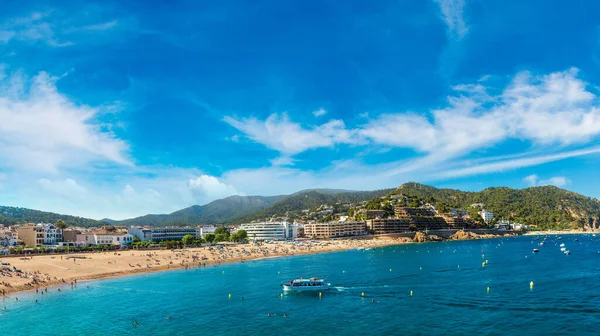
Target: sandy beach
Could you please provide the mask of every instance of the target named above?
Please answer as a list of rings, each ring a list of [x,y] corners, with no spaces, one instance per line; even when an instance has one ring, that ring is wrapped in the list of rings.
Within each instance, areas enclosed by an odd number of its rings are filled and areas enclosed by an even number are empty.
[[[198,267],[233,262],[239,262],[264,258],[290,256],[344,250],[351,248],[386,246],[412,242],[411,238],[402,238],[379,237],[371,239],[340,239],[328,241],[316,241],[299,244],[293,244],[281,242],[259,245],[246,244],[226,245],[221,248],[215,247],[187,248],[179,250],[127,250],[113,252],[64,254],[46,255],[36,255],[25,257],[0,257],[0,262],[10,263],[9,270],[15,268],[22,272],[13,272],[6,269],[0,271],[0,296],[6,296],[12,293],[28,290],[43,290],[51,286],[74,283],[78,281],[104,278],[190,267]]]

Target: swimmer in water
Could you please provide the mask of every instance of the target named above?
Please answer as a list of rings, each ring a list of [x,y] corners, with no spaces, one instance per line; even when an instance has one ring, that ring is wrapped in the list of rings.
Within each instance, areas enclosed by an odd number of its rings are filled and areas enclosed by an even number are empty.
[[[287,314],[285,313],[283,313],[283,317],[287,317]]]
[[[170,320],[172,319],[171,316],[166,316],[168,317],[165,319]]]

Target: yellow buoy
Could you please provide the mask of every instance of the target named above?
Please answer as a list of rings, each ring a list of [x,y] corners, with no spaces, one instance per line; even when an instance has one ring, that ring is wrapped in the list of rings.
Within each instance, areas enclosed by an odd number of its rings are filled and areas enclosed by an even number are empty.
[[[363,298],[365,296],[364,292],[362,292],[361,295]]]
[[[410,294],[410,296],[413,296],[413,291],[411,289]]]
[[[457,268],[460,268],[460,266],[459,264]]]
[[[533,288],[534,287],[534,283],[532,280],[530,283],[530,288]]]
[[[482,267],[484,267],[485,266],[485,262],[482,262]]]
[[[420,270],[422,270],[422,267],[420,267]]]
[[[389,271],[392,272],[392,269],[390,267]]]
[[[280,274],[280,271],[278,271],[278,274]]]
[[[230,299],[231,298],[231,294],[228,294],[228,298]]]
[[[487,287],[487,291],[489,294],[490,290],[490,287]]]
[[[321,299],[322,295],[322,292],[319,292],[319,296]]]

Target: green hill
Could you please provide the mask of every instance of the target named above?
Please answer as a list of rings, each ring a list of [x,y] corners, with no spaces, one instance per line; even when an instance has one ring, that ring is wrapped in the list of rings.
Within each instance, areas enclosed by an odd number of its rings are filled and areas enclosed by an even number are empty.
[[[477,192],[467,192],[451,189],[441,189],[412,182],[398,187],[396,192],[408,196],[416,197],[429,202],[433,201],[437,203],[441,202],[448,206],[468,210],[476,203],[484,203],[486,209],[494,213],[496,219],[502,218],[537,226],[540,229],[555,229],[596,227],[600,226],[600,201],[566,190],[551,186],[544,186],[521,189],[513,189],[504,187],[490,188]]]
[[[236,224],[265,219],[276,216],[284,216],[291,211],[301,211],[305,209],[313,209],[322,205],[329,205],[333,206],[337,203],[356,203],[387,195],[395,189],[385,189],[373,191],[343,191],[339,193],[332,192],[331,190],[315,189],[317,190],[307,190],[296,193],[289,197],[283,199],[262,211],[249,215],[238,218],[232,223]]]
[[[196,205],[168,214],[152,214],[116,222],[115,225],[124,225],[128,226],[133,225],[168,226],[180,226],[206,224],[222,224],[227,223],[239,217],[254,213],[262,210],[273,204],[286,196],[237,196],[237,195],[214,201],[202,206]]]
[[[106,225],[99,221],[87,218],[59,214],[24,208],[16,207],[0,206],[0,224],[10,225],[28,223],[56,223],[56,221],[60,219],[70,226],[90,227]]]

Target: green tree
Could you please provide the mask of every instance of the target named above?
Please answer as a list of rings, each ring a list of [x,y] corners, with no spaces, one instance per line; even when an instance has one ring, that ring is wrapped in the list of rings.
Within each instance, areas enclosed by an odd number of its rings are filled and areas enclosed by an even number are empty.
[[[61,219],[60,219],[56,221],[56,227],[59,229],[63,230],[67,228],[69,226]]]
[[[182,239],[182,243],[186,246],[192,244],[194,240],[194,236],[190,235],[192,234],[186,234]]]
[[[218,233],[220,234],[215,234],[214,241],[215,242],[219,242],[228,241],[229,239],[229,235],[222,233]]]
[[[214,242],[215,238],[215,234],[213,234],[209,233],[204,236],[204,239],[209,243],[210,243]]]
[[[241,229],[236,232],[237,233],[239,237],[239,241],[247,240],[248,236],[248,234],[246,230]]]
[[[222,234],[229,235],[229,231],[226,226],[221,226],[215,229],[215,235]]]
[[[244,230],[238,230],[238,231],[231,235],[230,237],[230,241],[234,242],[238,242],[243,241],[247,239],[247,232]]]
[[[141,242],[140,238],[138,236],[134,236],[133,241],[134,243],[138,243]]]

